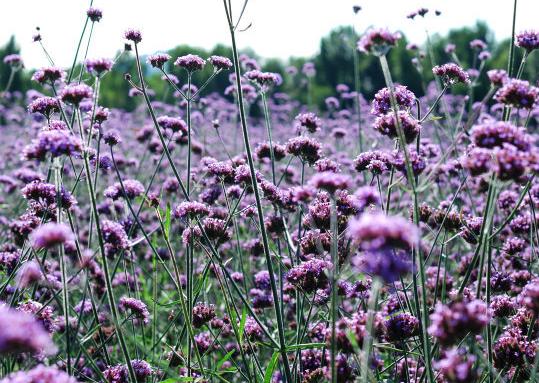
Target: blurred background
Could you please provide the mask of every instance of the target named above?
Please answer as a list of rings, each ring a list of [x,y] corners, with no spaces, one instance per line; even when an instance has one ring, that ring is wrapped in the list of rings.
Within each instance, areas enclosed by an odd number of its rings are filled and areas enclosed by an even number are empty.
[[[421,77],[431,79],[431,66],[458,59],[463,68],[479,68],[478,52],[469,47],[470,40],[480,39],[487,43],[487,51],[492,55],[483,64],[482,77],[488,69],[506,67],[512,26],[513,0],[502,0],[493,2],[454,0],[406,1],[384,0],[316,0],[249,0],[239,29],[238,40],[242,52],[258,60],[263,70],[281,73],[286,80],[279,89],[304,102],[307,96],[303,84],[288,73],[293,65],[299,72],[306,62],[313,62],[317,73],[310,81],[312,99],[323,108],[325,98],[333,94],[337,84],[346,84],[354,88],[354,67],[359,68],[361,91],[367,98],[384,86],[376,58],[357,53],[355,47],[358,39],[369,26],[384,27],[402,32],[404,37],[397,48],[391,51],[389,58],[394,78],[422,96]],[[141,53],[145,55],[157,52],[167,52],[173,57],[191,53],[206,57],[215,54],[231,57],[222,0],[151,0],[94,0],[52,0],[46,1],[21,0],[4,4],[0,26],[0,59],[11,53],[21,53],[26,69],[16,73],[11,90],[25,91],[35,86],[29,78],[35,69],[49,64],[43,50],[44,46],[58,66],[71,67],[81,32],[86,20],[86,11],[91,5],[104,11],[102,20],[94,25],[90,44],[83,40],[79,60],[83,58],[88,45],[87,58],[109,57],[118,59],[114,70],[101,87],[101,100],[104,105],[132,110],[140,100],[128,96],[129,86],[123,79],[123,74],[134,69],[133,54],[122,53],[124,47],[123,32],[130,27],[142,30]],[[537,27],[538,0],[519,0],[516,22],[516,32]],[[165,86],[158,73],[146,67],[149,85],[160,95]],[[523,78],[535,78],[539,65],[539,55],[532,55]],[[207,91],[223,91],[230,83],[224,74],[211,84]],[[11,69],[0,61],[0,90],[7,84]],[[39,26],[43,47],[31,39]],[[487,81],[481,81],[476,93],[480,96],[486,92]],[[430,10],[425,16],[409,16],[421,7]],[[237,14],[241,11],[243,0],[233,0]],[[455,56],[446,52],[448,44],[456,44]],[[165,101],[173,101],[173,94],[165,94]],[[431,51],[427,50],[426,39],[431,41]],[[522,50],[516,50],[517,63]]]

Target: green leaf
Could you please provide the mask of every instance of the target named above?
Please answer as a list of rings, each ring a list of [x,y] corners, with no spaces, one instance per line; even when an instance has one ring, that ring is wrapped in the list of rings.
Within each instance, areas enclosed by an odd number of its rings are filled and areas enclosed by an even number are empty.
[[[287,351],[300,350],[316,348],[322,348],[326,346],[326,344],[324,343],[307,343],[303,344],[298,344],[287,346]]]
[[[222,366],[236,351],[237,350],[231,350],[231,351],[227,353],[224,357],[220,359],[216,365],[215,370],[218,371],[219,371]]]
[[[275,367],[276,367],[279,356],[279,352],[275,351],[273,354],[270,362],[266,369],[264,376],[264,383],[270,383]]]
[[[170,238],[171,217],[171,209],[170,204],[167,204],[167,206],[165,214],[165,220],[164,224],[165,228],[165,233],[168,239],[169,238]]]
[[[243,306],[242,313],[242,315],[239,328],[239,333],[240,343],[243,343],[243,339],[244,331],[245,326],[247,317],[247,310],[245,306]]]

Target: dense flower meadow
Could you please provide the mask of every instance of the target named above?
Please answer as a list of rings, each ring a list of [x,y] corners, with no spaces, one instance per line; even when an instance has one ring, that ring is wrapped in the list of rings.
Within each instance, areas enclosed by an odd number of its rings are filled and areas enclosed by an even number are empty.
[[[137,28],[125,31],[125,51],[136,59],[138,70],[124,75],[132,90],[117,97],[137,97],[142,101],[134,112],[110,109],[99,102],[99,88],[116,65],[112,58],[81,58],[84,71],[48,66],[35,71],[32,78],[41,88],[22,94],[6,90],[0,99],[1,147],[0,286],[0,383],[153,382],[429,382],[538,382],[539,291],[538,256],[539,162],[539,88],[521,78],[527,57],[539,49],[539,31],[516,32],[508,67],[489,71],[490,91],[480,100],[472,92],[490,55],[485,41],[469,41],[477,57],[477,67],[462,68],[455,53],[453,62],[432,64],[432,78],[425,80],[426,95],[419,97],[393,77],[386,58],[402,36],[388,29],[370,28],[357,43],[357,55],[377,56],[386,85],[370,101],[345,84],[339,85],[323,110],[300,103],[278,89],[293,77],[308,82],[317,69],[312,64],[290,69],[285,76],[261,71],[257,61],[236,51],[237,16],[225,0],[223,19],[229,25],[233,57],[170,56],[164,53],[140,57],[144,36]],[[178,102],[167,105],[145,81],[142,60],[160,74]],[[227,76],[231,83],[223,94],[207,94],[204,89],[216,76]],[[88,23],[96,29],[104,13],[98,8],[87,10]],[[11,55],[2,58],[15,72],[23,67],[23,57]],[[525,52],[521,63],[512,59],[515,49]],[[425,17],[429,10],[421,8],[408,17]],[[182,69],[182,77],[168,72],[173,67]],[[211,76],[201,76],[201,70],[212,67]],[[430,66],[429,56],[415,59]]]

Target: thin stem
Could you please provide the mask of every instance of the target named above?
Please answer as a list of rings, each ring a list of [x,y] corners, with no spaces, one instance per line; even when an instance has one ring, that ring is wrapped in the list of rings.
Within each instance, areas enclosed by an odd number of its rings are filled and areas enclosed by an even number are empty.
[[[286,379],[287,383],[292,383],[292,377],[286,349],[286,344],[283,319],[281,313],[279,298],[269,247],[268,238],[264,223],[264,216],[258,187],[258,183],[251,149],[244,104],[241,77],[240,66],[236,42],[234,27],[231,16],[231,11],[228,7],[226,0],[223,0],[225,11],[227,16],[231,40],[234,66],[236,81],[236,89],[238,97],[238,105],[240,116],[240,120],[245,148],[251,177],[252,186],[256,204],[258,221],[262,237],[262,241],[267,269],[269,274],[274,306],[278,329],[280,351]]]
[[[331,383],[337,383],[337,372],[336,359],[337,353],[336,330],[336,324],[338,317],[338,301],[337,288],[338,266],[339,262],[338,257],[338,236],[337,213],[337,209],[335,196],[331,195],[331,199],[330,228],[332,237],[331,238],[331,257],[333,265],[331,271],[331,351]]]

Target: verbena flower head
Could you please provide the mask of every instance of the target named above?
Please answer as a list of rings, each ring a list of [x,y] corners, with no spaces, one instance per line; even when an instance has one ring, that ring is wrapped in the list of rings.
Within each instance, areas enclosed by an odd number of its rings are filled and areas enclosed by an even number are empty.
[[[125,39],[133,42],[136,44],[141,42],[142,40],[142,36],[140,31],[139,30],[130,28],[131,29],[127,29],[124,33],[124,37]]]
[[[531,281],[524,287],[522,291],[518,297],[517,302],[521,305],[532,311],[535,315],[539,315],[539,279],[534,279],[536,280]]]
[[[145,303],[137,299],[124,296],[120,298],[118,305],[119,309],[123,312],[130,310],[132,316],[139,320],[145,325],[149,323],[150,314]]]
[[[157,118],[158,124],[165,129],[169,129],[173,132],[180,132],[183,134],[187,135],[188,129],[186,122],[182,119],[178,117],[161,116]]]
[[[309,78],[313,78],[316,74],[316,71],[315,64],[311,62],[306,62],[302,67],[302,72],[305,76]]]
[[[245,78],[252,82],[262,91],[266,91],[272,87],[282,84],[282,79],[280,75],[276,73],[266,72],[262,72],[258,70],[251,70],[244,74]]]
[[[68,130],[44,130],[39,132],[38,137],[32,141],[33,142],[24,148],[24,158],[45,161],[48,154],[54,158],[64,155],[69,156],[80,153],[83,148],[82,142]]]
[[[104,242],[106,243],[111,250],[126,250],[129,246],[129,241],[126,233],[124,227],[120,223],[108,220],[103,220],[101,223],[101,228]]]
[[[509,77],[506,71],[501,69],[488,70],[487,75],[492,85],[497,86],[501,86],[506,83]]]
[[[293,138],[292,138],[287,142],[286,147],[287,151],[292,155],[299,157],[303,161],[309,164],[313,164],[321,158],[321,145],[319,142],[312,138],[304,136],[298,136]]]
[[[351,178],[347,175],[327,171],[327,172],[318,173],[313,176],[309,182],[309,184],[318,189],[324,190],[333,195],[337,190],[342,190],[350,188],[351,184]]]
[[[494,97],[498,102],[515,108],[528,109],[528,110],[533,108],[539,96],[539,88],[532,86],[529,82],[524,80],[510,79],[497,91]]]
[[[157,54],[149,55],[147,60],[150,65],[155,68],[160,68],[162,69],[165,63],[169,61],[171,58],[170,54],[164,53],[155,53]]]
[[[533,143],[533,139],[527,132],[525,128],[517,127],[509,122],[495,121],[493,122],[486,122],[482,124],[476,125],[472,128],[471,133],[472,142],[478,147],[491,149],[497,147],[502,148],[506,144],[510,144],[522,151],[528,151]]]
[[[41,84],[47,83],[52,84],[57,81],[62,80],[65,76],[65,72],[61,68],[55,67],[45,67],[38,70],[33,74],[32,79],[33,80]]]
[[[31,235],[31,240],[32,246],[36,249],[41,249],[43,248],[50,249],[74,240],[74,235],[70,228],[65,224],[49,222],[51,223],[46,223],[37,228]]]
[[[386,248],[409,250],[413,248],[419,241],[419,235],[418,230],[415,225],[409,221],[399,216],[390,216],[380,213],[364,213],[358,218],[354,218],[349,222],[347,234],[349,238],[358,244],[361,249],[368,251],[374,251]]]
[[[462,337],[469,333],[474,334],[479,334],[489,321],[489,315],[486,304],[480,300],[475,300],[468,302],[455,301],[445,305],[438,303],[433,314],[430,314],[431,324],[427,331],[437,339],[439,343],[446,346],[448,345],[457,344]]]
[[[449,86],[459,83],[467,84],[470,83],[469,75],[458,65],[454,63],[448,63],[442,65],[433,67],[432,72],[437,76],[441,78],[444,85]]]
[[[22,68],[24,66],[23,61],[20,55],[16,54],[9,54],[4,57],[3,62],[13,68],[16,69]]]
[[[385,335],[387,339],[391,342],[401,341],[411,337],[417,335],[419,330],[419,320],[411,314],[407,313],[400,313],[391,316],[384,324],[385,330]]]
[[[58,98],[48,97],[39,97],[30,103],[27,110],[31,113],[38,113],[44,116],[49,119],[53,113],[60,111],[60,104]]]
[[[390,92],[388,87],[382,89],[376,93],[373,100],[372,105],[371,113],[378,116],[388,113],[391,109]],[[409,110],[414,104],[416,98],[414,93],[407,89],[407,87],[402,85],[396,84],[395,86],[394,93],[398,109]]]
[[[173,209],[173,213],[174,217],[182,219],[192,218],[197,217],[207,216],[210,212],[208,205],[195,201],[186,201],[181,203]]]
[[[470,48],[475,49],[481,51],[487,49],[487,44],[482,40],[478,39],[474,39],[469,43],[470,47]]]
[[[398,40],[402,37],[399,32],[391,33],[388,29],[382,28],[377,29],[371,29],[367,31],[357,43],[357,47],[359,51],[369,54],[373,54],[377,56],[381,56],[386,54],[390,48],[396,46]]]
[[[208,60],[215,70],[226,70],[230,69],[233,65],[232,61],[226,57],[221,56],[213,55]]]
[[[42,353],[48,355],[52,354],[57,350],[49,334],[42,325],[31,315],[27,313],[2,306],[0,306],[0,355],[28,353],[37,354]]]
[[[374,129],[382,134],[394,139],[398,138],[397,121],[395,115],[392,111],[387,114],[377,117],[373,125]],[[402,111],[398,111],[398,117],[406,142],[409,143],[413,142],[419,133],[421,127],[418,121],[411,116],[408,112]]]
[[[97,76],[99,76],[106,72],[110,71],[112,68],[113,64],[112,60],[111,60],[107,58],[100,58],[96,59],[87,59],[85,63],[85,64],[87,71]]]
[[[92,88],[87,85],[83,84],[79,84],[77,85],[68,85],[60,91],[60,96],[61,100],[67,103],[77,106],[84,100],[92,98],[93,93]]]
[[[101,19],[103,15],[102,10],[94,7],[90,7],[87,11],[86,13],[89,19],[93,22],[99,22]]]
[[[517,34],[515,38],[515,45],[526,50],[528,53],[536,49],[539,49],[539,31],[535,30],[530,30],[528,31],[524,31]]]
[[[78,383],[78,380],[67,373],[53,366],[45,366],[40,364],[35,367],[27,371],[20,371],[12,373],[0,381],[0,383]]]
[[[327,270],[331,268],[331,263],[320,259],[313,259],[302,263],[292,268],[287,274],[286,278],[288,282],[307,293],[311,293],[317,290],[326,288],[328,284],[328,279],[326,274]]]
[[[206,61],[197,55],[189,54],[184,56],[179,57],[175,60],[174,65],[184,69],[189,72],[193,72],[198,71],[203,69],[206,63]]]
[[[321,129],[322,122],[319,117],[315,114],[311,112],[306,112],[308,113],[304,113],[298,114],[295,118],[296,122],[299,128],[305,128],[308,132],[313,133]]]
[[[207,304],[199,302],[193,307],[192,314],[192,323],[195,328],[201,328],[205,324],[211,321],[216,316],[215,311],[215,306],[211,304]]]
[[[441,377],[443,377],[445,381],[452,383],[474,382],[479,379],[478,371],[475,367],[476,357],[472,354],[468,353],[465,349],[453,348],[443,352],[443,357],[435,363],[435,367],[439,370]]]

